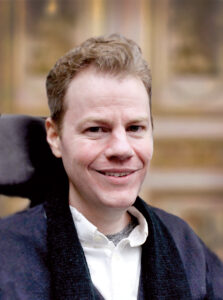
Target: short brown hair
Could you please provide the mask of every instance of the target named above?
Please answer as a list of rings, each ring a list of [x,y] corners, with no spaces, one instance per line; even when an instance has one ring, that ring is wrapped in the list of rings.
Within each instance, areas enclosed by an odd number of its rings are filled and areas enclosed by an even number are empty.
[[[69,84],[76,74],[85,68],[91,65],[95,66],[97,70],[115,75],[131,75],[139,77],[143,82],[149,96],[149,100],[151,119],[152,123],[151,104],[151,73],[147,63],[143,58],[140,47],[133,41],[117,34],[112,34],[112,35],[97,37],[88,39],[79,46],[71,50],[58,60],[47,76],[46,85],[49,106],[51,114],[51,117],[55,122],[60,130],[65,110],[63,101]]]

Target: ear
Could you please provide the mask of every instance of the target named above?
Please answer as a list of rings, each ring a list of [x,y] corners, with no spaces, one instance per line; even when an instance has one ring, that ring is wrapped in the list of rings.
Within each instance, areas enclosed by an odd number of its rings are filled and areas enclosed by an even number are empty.
[[[47,141],[50,147],[53,154],[57,157],[61,157],[61,146],[60,148],[61,142],[60,137],[57,126],[56,125],[54,121],[53,121],[50,117],[46,119],[45,124],[46,131],[47,135]]]

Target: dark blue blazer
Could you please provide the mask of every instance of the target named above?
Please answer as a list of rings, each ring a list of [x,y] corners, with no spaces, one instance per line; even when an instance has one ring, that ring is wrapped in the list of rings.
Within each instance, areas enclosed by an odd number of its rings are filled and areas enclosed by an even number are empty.
[[[85,257],[76,232],[75,226],[71,224],[72,218],[67,204],[66,212],[54,205],[44,204],[6,218],[0,221],[0,300],[20,300],[75,299],[79,300],[102,299],[92,284]],[[135,205],[143,214],[146,218],[149,226],[149,236],[142,250],[141,274],[138,299],[223,299],[223,265],[220,261],[203,243],[183,220],[156,208],[151,207],[137,197]]]

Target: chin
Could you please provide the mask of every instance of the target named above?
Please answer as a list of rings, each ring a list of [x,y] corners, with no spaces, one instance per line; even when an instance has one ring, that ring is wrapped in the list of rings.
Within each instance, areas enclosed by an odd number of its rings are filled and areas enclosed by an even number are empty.
[[[131,197],[129,192],[124,194],[120,193],[117,193],[117,195],[107,195],[107,197],[102,201],[107,207],[121,209],[126,209],[133,205],[137,197],[138,193],[131,194]]]

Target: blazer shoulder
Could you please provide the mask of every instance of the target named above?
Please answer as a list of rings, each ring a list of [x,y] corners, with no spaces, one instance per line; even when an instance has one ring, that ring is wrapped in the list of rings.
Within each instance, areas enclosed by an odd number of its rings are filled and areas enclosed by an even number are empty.
[[[180,252],[186,251],[187,249],[192,249],[194,253],[194,255],[199,257],[204,259],[205,252],[204,249],[208,248],[206,246],[197,235],[194,231],[189,224],[179,217],[163,210],[155,207],[151,207],[152,210],[166,228],[174,240]],[[190,251],[189,250],[191,256],[191,250]]]
[[[150,206],[150,208],[158,217],[167,228],[173,233],[182,233],[182,231],[186,233],[186,232],[194,234],[194,232],[193,230],[188,223],[181,218],[171,213],[169,213],[159,208]]]
[[[22,211],[10,216],[0,219],[0,245],[1,247],[8,243],[12,243],[19,239],[20,241],[29,239],[33,241],[39,241],[42,237],[46,235],[46,219],[44,209],[42,204],[32,208]]]
[[[30,209],[20,212],[6,218],[0,219],[0,299],[16,299],[21,296],[21,299],[48,299],[50,280],[48,261],[46,221],[43,206],[39,205]]]
[[[216,254],[212,252],[196,234],[192,229],[185,221],[180,218],[176,216],[166,212],[158,208],[152,208],[153,212],[158,216],[160,220],[165,226],[171,235],[174,240],[177,247],[180,255],[182,259],[184,266],[189,278],[193,278],[193,289],[198,289],[197,282],[199,282],[196,278],[200,277],[204,277],[206,283],[207,293],[211,299],[222,299],[217,297],[223,296],[223,262],[218,258]]]

